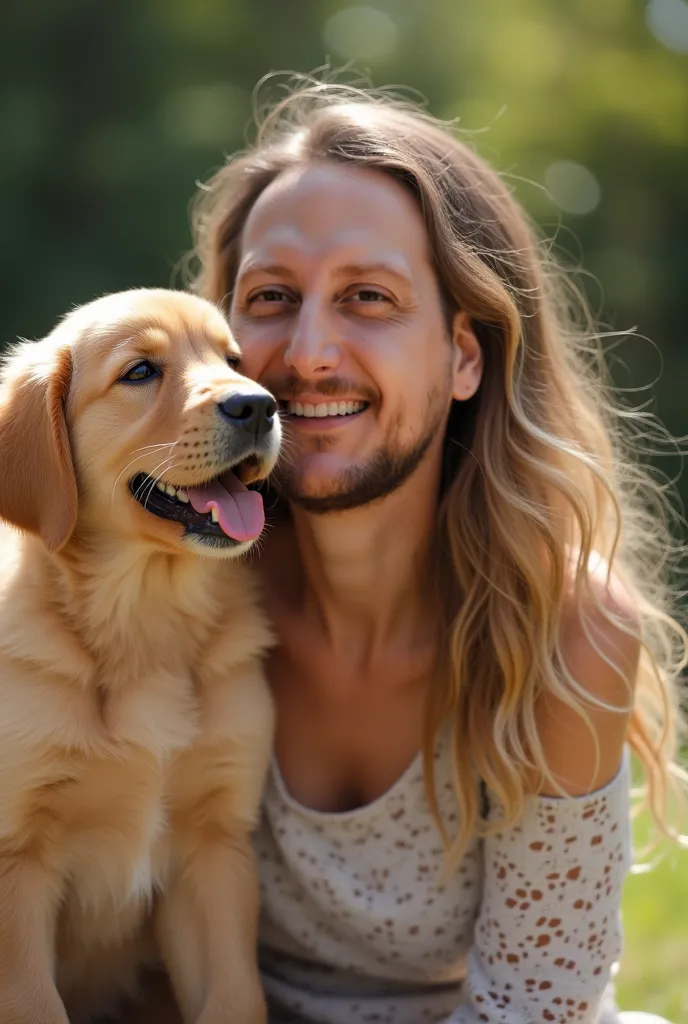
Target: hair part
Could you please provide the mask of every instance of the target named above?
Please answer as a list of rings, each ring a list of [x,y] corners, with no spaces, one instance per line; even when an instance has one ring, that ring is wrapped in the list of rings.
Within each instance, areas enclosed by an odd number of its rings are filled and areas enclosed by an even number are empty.
[[[623,585],[638,611],[642,654],[637,679],[627,679],[631,716],[628,741],[645,768],[647,802],[661,830],[676,836],[668,809],[686,777],[676,763],[680,719],[678,678],[686,660],[686,635],[677,620],[670,576],[677,553],[667,525],[667,496],[638,461],[634,439],[653,428],[646,412],[632,413],[617,401],[608,380],[601,340],[582,302],[572,303],[569,284],[497,173],[446,125],[416,106],[382,93],[307,79],[263,116],[254,145],[228,162],[205,186],[194,207],[194,224],[200,270],[193,287],[228,310],[239,265],[243,226],[257,198],[284,170],[322,160],[378,170],[404,185],[415,197],[426,226],[445,311],[466,310],[483,348],[485,367],[481,388],[468,403],[454,403],[446,434],[444,484],[438,513],[437,577],[445,643],[429,698],[423,750],[428,798],[447,845],[449,866],[457,866],[472,835],[483,835],[514,823],[521,812],[531,771],[557,787],[545,760],[535,720],[536,696],[546,690],[567,703],[590,725],[587,710],[598,703],[568,669],[561,647],[563,615],[571,589],[584,622],[597,613],[628,632],[629,626],[600,604],[592,579],[591,562],[600,557]],[[454,781],[461,822],[458,834],[449,837],[439,816],[432,766],[436,732],[447,720],[452,728]],[[480,782],[492,791],[504,813],[500,821],[488,825],[480,807]]]

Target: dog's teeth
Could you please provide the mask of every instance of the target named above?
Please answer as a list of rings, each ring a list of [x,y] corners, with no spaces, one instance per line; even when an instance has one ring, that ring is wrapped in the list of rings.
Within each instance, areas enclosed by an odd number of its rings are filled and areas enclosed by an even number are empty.
[[[155,485],[156,489],[160,490],[162,493],[166,493],[166,484],[160,481],[157,481]]]
[[[178,500],[184,503],[189,503],[189,498],[185,490],[178,489],[176,496]]]
[[[219,515],[217,510],[214,506],[211,511],[211,518],[212,522],[217,523],[219,523]]]
[[[177,488],[172,485],[168,484],[167,483],[166,490],[166,491],[169,496],[176,497],[177,493]]]

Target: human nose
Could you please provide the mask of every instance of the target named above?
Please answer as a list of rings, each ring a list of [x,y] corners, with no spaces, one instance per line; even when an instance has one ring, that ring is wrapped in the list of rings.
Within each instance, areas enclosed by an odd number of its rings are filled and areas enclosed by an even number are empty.
[[[284,362],[304,378],[331,373],[341,363],[341,349],[326,304],[316,298],[302,302],[298,315],[294,322],[293,331],[284,354]]]

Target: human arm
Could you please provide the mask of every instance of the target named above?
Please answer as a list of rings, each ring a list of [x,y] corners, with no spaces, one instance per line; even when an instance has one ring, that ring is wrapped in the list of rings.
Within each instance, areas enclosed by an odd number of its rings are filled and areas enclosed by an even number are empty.
[[[631,698],[627,681],[635,677],[639,652],[633,611],[618,585],[599,583],[599,595],[604,607],[615,615],[620,625],[611,624],[604,615],[590,613],[587,631],[573,608],[566,616],[562,645],[569,673],[609,709],[587,708],[601,755],[596,762],[594,737],[573,708],[549,695],[542,698],[537,709],[539,732],[548,767],[568,795],[562,798],[549,779],[532,779],[533,789],[519,823],[484,840],[483,895],[469,958],[466,1003],[457,1008],[444,1024],[529,1024],[534,1021],[586,1024],[596,1020],[622,940],[619,913],[622,886],[630,861],[628,756],[624,751]]]

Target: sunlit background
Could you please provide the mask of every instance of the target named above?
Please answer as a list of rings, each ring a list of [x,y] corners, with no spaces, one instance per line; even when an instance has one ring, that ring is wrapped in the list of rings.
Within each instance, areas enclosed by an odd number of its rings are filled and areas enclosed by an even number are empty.
[[[41,336],[67,308],[105,292],[131,286],[179,283],[174,269],[190,246],[188,206],[197,184],[250,137],[253,87],[268,71],[310,71],[326,63],[369,73],[375,85],[403,85],[425,99],[431,111],[471,133],[480,152],[508,178],[520,199],[567,262],[583,270],[578,279],[599,319],[616,329],[636,328],[637,334],[615,351],[614,371],[620,386],[641,388],[634,401],[654,400],[654,408],[675,435],[688,434],[686,321],[688,308],[688,4],[681,0],[377,0],[370,7],[329,0],[10,0],[3,5],[0,29],[0,289],[1,340]],[[623,1006],[663,1013],[675,1022],[688,1022],[688,858],[672,854],[656,872],[629,880],[625,903],[627,945],[618,988]]]

